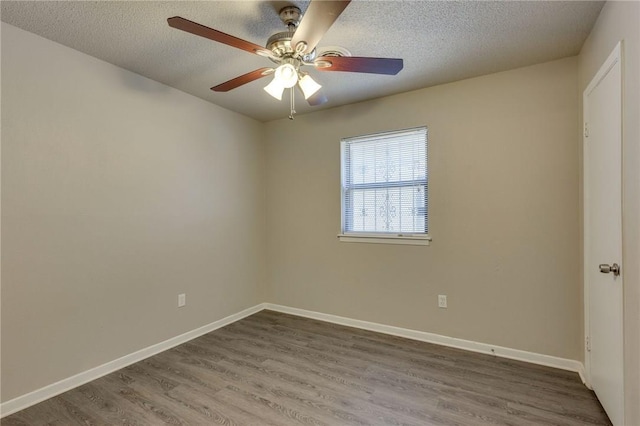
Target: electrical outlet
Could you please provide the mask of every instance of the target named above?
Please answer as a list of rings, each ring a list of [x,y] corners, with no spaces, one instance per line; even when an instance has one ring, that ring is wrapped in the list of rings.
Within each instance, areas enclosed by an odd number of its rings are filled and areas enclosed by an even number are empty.
[[[447,308],[447,296],[445,295],[438,295],[438,307],[441,308]]]
[[[186,304],[186,294],[183,293],[178,295],[178,307],[184,307]]]

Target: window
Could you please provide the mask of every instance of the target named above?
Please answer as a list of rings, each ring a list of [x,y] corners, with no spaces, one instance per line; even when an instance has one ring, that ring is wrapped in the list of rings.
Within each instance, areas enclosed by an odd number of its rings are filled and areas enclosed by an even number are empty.
[[[380,242],[408,244],[428,244],[428,184],[427,161],[427,127],[418,128],[343,139],[341,143],[342,219],[342,232],[339,236],[342,241]]]

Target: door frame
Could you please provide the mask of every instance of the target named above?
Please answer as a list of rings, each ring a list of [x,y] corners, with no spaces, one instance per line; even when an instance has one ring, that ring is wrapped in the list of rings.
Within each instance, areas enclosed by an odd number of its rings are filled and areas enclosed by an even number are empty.
[[[588,131],[587,123],[588,101],[588,96],[608,74],[616,64],[620,63],[621,85],[621,100],[623,109],[624,83],[624,66],[622,54],[622,41],[619,41],[609,56],[604,62],[583,93],[583,126],[582,130],[583,166],[583,260],[583,282],[584,304],[584,351],[585,369],[584,380],[587,387],[591,390],[591,358],[588,340],[590,336],[590,323],[589,266],[593,263],[589,257],[590,242],[588,225],[589,221],[588,201],[589,187],[589,151],[586,146]],[[622,188],[623,182],[621,178],[621,215],[624,202],[622,198]],[[624,115],[624,111],[621,109],[621,128]],[[624,145],[623,133],[621,135],[621,145]],[[622,160],[620,166],[620,172],[622,176]],[[624,333],[624,314],[623,316],[623,337]],[[624,352],[624,338],[623,340],[623,354]],[[624,286],[622,290],[624,298]]]

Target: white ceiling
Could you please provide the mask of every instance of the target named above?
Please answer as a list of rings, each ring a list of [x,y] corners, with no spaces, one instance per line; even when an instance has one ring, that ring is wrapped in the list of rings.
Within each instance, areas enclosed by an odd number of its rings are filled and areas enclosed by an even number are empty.
[[[310,70],[313,76],[322,85],[330,102],[320,107],[309,107],[301,98],[296,107],[299,114],[529,65],[576,55],[593,26],[604,2],[584,1],[376,1],[354,0],[325,35],[318,47],[339,46],[349,49],[353,56],[394,57],[404,59],[404,69],[394,76]],[[288,102],[275,100],[262,90],[271,78],[258,80],[226,93],[211,92],[210,87],[258,68],[273,65],[268,59],[168,27],[166,20],[171,16],[180,16],[263,46],[269,36],[285,29],[278,16],[279,8],[293,3],[305,11],[309,1],[291,1],[168,1],[1,1],[1,17],[3,21],[178,89],[213,103],[262,121],[288,117]]]

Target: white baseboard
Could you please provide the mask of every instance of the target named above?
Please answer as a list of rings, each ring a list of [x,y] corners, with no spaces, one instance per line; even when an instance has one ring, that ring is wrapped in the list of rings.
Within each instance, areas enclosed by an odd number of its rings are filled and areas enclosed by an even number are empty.
[[[592,388],[587,378],[586,371],[586,367],[581,362],[580,368],[578,371],[578,373],[582,382],[588,389],[592,390]]]
[[[579,361],[504,347],[425,332],[348,318],[269,303],[264,303],[264,309],[270,310],[347,326],[402,337],[475,352],[488,354],[510,359],[577,372],[584,384],[584,365]]]
[[[352,327],[471,351],[493,355],[500,357],[577,372],[585,384],[584,365],[578,361],[461,339],[436,334],[370,322],[268,303],[262,303],[196,329],[153,345],[73,376],[0,404],[0,418],[4,417],[118,370],[237,321],[265,309]]]
[[[193,339],[251,315],[264,309],[264,304],[260,304],[180,335],[142,349],[112,361],[62,380],[0,404],[0,418],[4,417],[67,391],[111,373]]]

